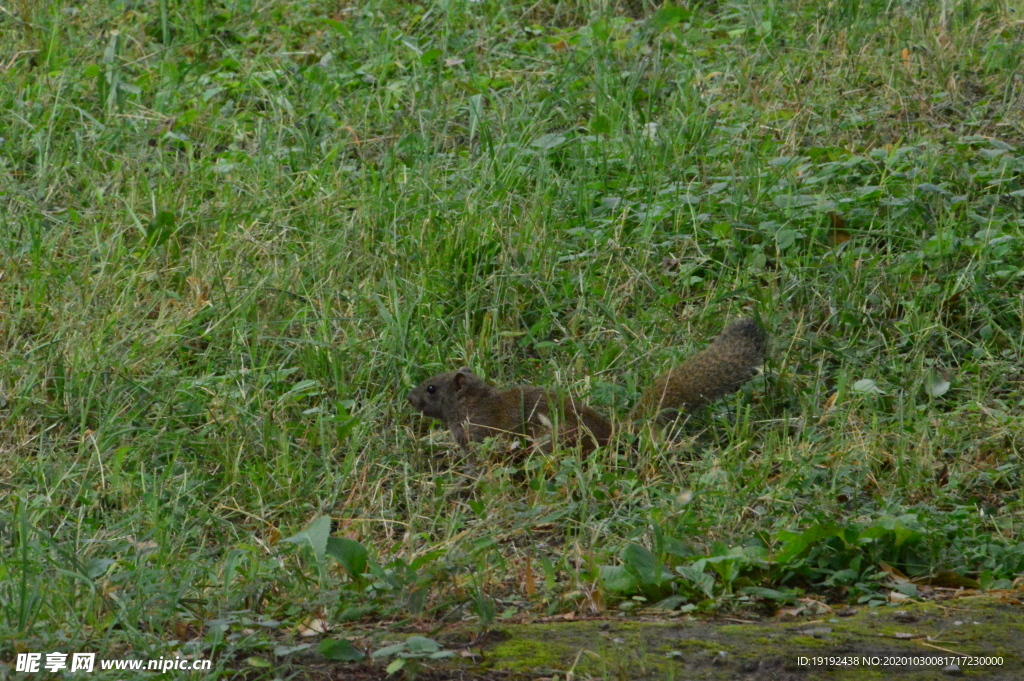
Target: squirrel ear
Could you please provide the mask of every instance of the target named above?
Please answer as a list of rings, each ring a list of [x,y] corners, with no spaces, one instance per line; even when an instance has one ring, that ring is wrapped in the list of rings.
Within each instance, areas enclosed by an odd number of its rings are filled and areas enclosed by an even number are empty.
[[[456,392],[461,391],[465,386],[467,381],[467,377],[471,372],[461,370],[455,373],[452,379],[453,386]]]

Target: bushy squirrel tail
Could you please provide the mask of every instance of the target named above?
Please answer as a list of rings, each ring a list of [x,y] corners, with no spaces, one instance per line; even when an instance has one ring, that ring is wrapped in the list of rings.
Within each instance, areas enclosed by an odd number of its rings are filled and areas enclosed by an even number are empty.
[[[744,318],[731,324],[703,350],[661,376],[645,389],[630,413],[630,420],[651,419],[666,421],[675,418],[680,412],[691,413],[712,402],[735,391],[756,374],[759,366],[763,363],[767,344],[767,335],[759,323],[752,318]]]

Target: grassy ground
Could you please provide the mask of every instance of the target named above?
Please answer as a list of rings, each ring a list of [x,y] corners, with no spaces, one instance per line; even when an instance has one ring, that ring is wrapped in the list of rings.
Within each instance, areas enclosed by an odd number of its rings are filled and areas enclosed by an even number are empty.
[[[674,594],[671,605],[707,609],[791,601],[804,592],[851,603],[884,601],[895,587],[912,597],[938,585],[1007,588],[1024,569],[1024,259],[1024,26],[1020,1],[837,2],[722,0],[681,9],[575,2],[137,0],[38,3],[12,0],[0,4],[0,655],[8,663],[15,651],[90,650],[107,657],[191,654],[214,659],[214,672],[268,677],[302,628],[438,627],[472,617],[483,627],[517,616],[636,608]],[[599,451],[585,461],[567,451],[511,463],[498,446],[464,458],[406,408],[404,393],[429,374],[467,364],[496,383],[534,382],[574,392],[608,415],[622,415],[646,380],[742,314],[758,315],[774,339],[765,374],[670,437]]]

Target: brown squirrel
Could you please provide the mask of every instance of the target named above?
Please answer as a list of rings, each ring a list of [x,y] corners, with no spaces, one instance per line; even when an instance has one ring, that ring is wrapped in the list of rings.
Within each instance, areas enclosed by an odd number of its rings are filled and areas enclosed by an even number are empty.
[[[549,452],[556,436],[563,448],[579,445],[585,453],[608,443],[612,435],[612,426],[606,419],[579,401],[535,386],[517,386],[504,391],[496,389],[464,367],[458,371],[442,373],[428,379],[411,391],[407,398],[413,407],[425,415],[443,421],[463,450],[472,442],[496,435],[526,436]],[[754,375],[764,359],[767,340],[764,330],[753,318],[745,318],[731,324],[705,349],[659,377],[644,390],[629,416],[630,421],[655,419],[664,422],[675,418],[681,411],[690,413],[736,390]]]

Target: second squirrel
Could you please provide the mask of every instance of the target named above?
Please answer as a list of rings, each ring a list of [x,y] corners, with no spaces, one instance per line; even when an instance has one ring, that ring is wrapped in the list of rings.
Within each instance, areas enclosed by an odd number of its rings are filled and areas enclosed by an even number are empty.
[[[526,436],[549,452],[556,438],[563,447],[580,446],[585,453],[608,443],[612,434],[611,423],[582,403],[535,386],[518,386],[502,391],[490,385],[464,367],[458,371],[439,374],[424,381],[408,395],[409,403],[422,414],[443,421],[463,450],[472,442],[496,435]],[[731,324],[704,350],[662,375],[646,388],[630,413],[630,421],[650,420],[669,421],[682,412],[690,413],[736,390],[756,373],[764,358],[767,341],[765,332],[754,319],[745,318]]]

